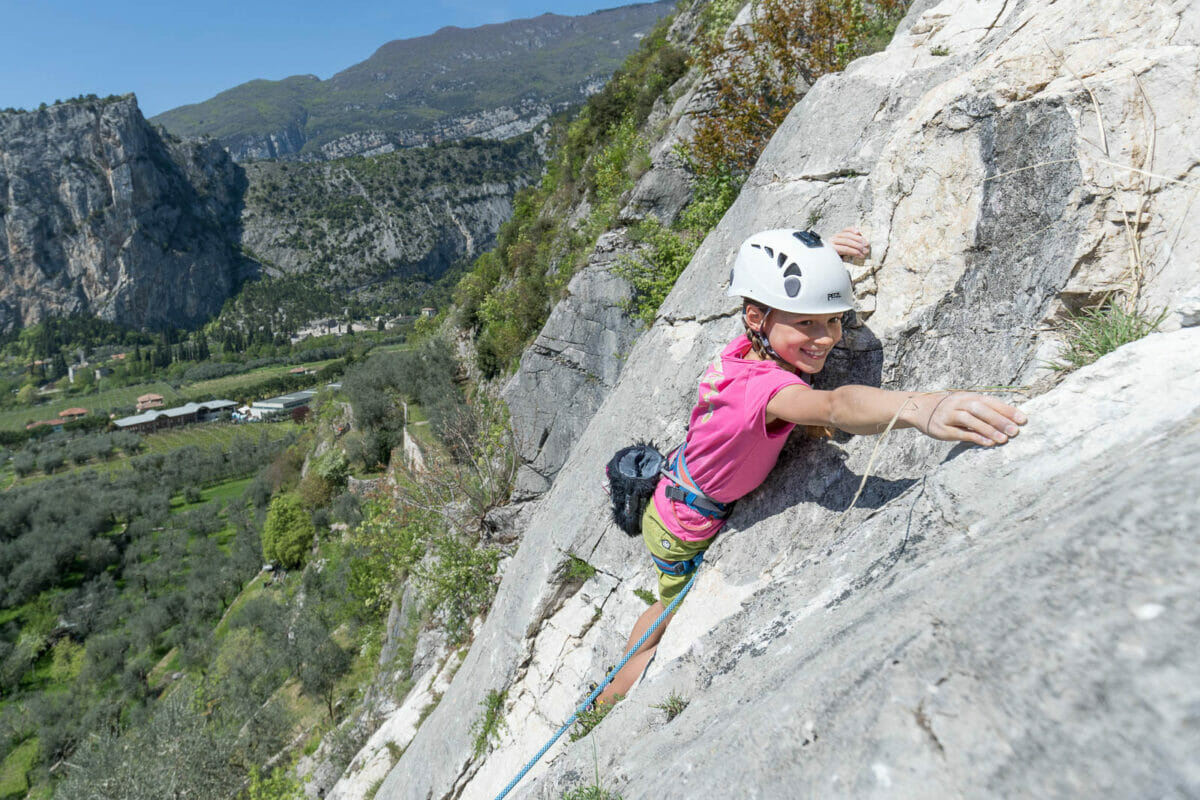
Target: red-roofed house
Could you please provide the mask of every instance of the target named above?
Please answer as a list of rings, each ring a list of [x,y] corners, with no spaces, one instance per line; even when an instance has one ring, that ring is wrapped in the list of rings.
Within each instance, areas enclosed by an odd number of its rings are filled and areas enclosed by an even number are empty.
[[[140,412],[148,409],[162,407],[165,402],[163,396],[158,394],[149,393],[138,397],[137,400],[136,410]]]

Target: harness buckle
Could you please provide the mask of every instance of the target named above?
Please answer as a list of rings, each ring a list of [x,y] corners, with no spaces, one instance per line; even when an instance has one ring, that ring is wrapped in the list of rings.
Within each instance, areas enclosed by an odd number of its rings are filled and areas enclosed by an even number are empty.
[[[659,570],[666,574],[674,576],[682,576],[687,575],[695,571],[703,560],[703,550],[690,559],[679,561],[670,561],[660,558],[652,553],[651,556]]]

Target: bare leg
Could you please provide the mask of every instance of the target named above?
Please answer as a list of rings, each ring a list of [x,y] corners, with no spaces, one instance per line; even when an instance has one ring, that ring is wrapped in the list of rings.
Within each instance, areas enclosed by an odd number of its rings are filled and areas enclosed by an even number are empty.
[[[599,703],[612,703],[615,695],[625,695],[645,669],[653,655],[662,636],[675,614],[672,614],[666,618],[661,626],[650,635],[642,646],[617,674],[597,699]],[[625,652],[630,650],[664,611],[662,603],[657,601],[639,617],[627,641]]]

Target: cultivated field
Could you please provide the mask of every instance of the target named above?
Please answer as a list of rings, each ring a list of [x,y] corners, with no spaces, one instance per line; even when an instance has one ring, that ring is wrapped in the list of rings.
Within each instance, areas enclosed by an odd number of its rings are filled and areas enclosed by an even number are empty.
[[[247,372],[198,382],[185,387],[188,394],[192,396],[199,394],[211,394],[214,398],[235,400],[242,399],[260,399],[258,398],[236,398],[238,392],[268,379],[285,375],[297,365],[274,365]],[[307,369],[319,369],[331,363],[332,359],[302,365]]]
[[[161,394],[169,407],[179,394],[166,382],[154,382],[127,386],[101,391],[92,395],[65,397],[59,397],[47,403],[0,411],[0,430],[20,430],[30,421],[56,419],[59,412],[76,406],[90,410],[136,406],[137,397],[148,393]]]

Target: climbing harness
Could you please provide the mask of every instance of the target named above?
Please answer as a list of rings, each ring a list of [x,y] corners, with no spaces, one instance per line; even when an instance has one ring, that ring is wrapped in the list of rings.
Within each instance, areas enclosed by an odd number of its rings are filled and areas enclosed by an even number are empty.
[[[686,504],[698,513],[711,519],[725,519],[729,514],[733,504],[719,502],[706,495],[691,476],[686,463],[682,443],[665,458],[652,442],[638,442],[617,452],[606,465],[607,489],[611,499],[614,522],[630,536],[641,535],[641,517],[657,486],[660,476],[665,476],[671,484],[664,491],[668,498]]]
[[[679,561],[670,561],[660,558],[652,553],[650,554],[652,558],[659,570],[666,574],[676,576],[681,576],[690,574],[697,569],[702,560],[703,552],[697,554],[693,558]]]
[[[674,562],[676,563],[692,563],[691,576],[679,594],[621,660],[606,676],[602,683],[598,685],[574,712],[568,720],[524,767],[512,781],[496,796],[495,800],[502,800],[534,766],[566,731],[572,726],[580,714],[586,711],[600,694],[653,633],[678,606],[690,589],[696,577],[695,569],[702,560],[703,553],[699,553],[688,562]]]
[[[665,493],[668,498],[684,503],[702,515],[715,519],[724,519],[729,516],[732,504],[719,502],[707,496],[692,478],[686,464],[684,453],[685,445],[680,445],[671,455],[667,466],[661,472],[674,484],[667,487]]]

